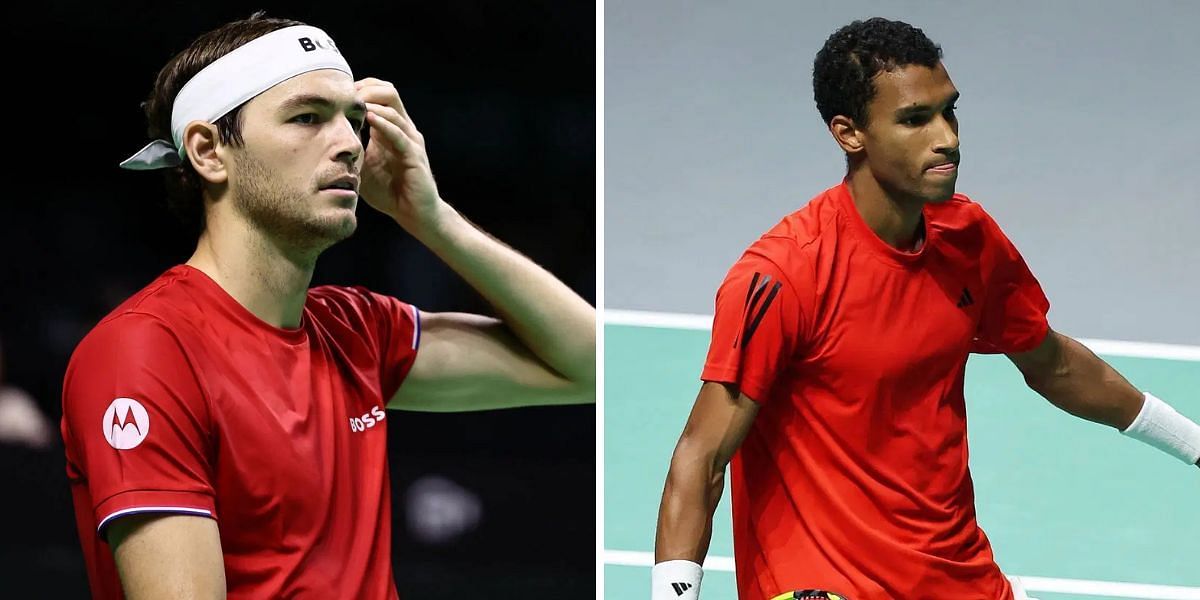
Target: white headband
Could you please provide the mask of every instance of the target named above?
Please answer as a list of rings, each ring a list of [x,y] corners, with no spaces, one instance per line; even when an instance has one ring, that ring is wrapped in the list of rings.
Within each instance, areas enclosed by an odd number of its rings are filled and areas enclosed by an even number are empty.
[[[173,167],[181,164],[186,153],[182,143],[183,130],[192,121],[214,122],[234,109],[277,84],[297,75],[320,69],[336,69],[353,76],[351,69],[331,38],[320,29],[309,26],[293,26],[271,32],[248,42],[216,60],[192,77],[177,94],[173,104],[171,126],[173,141],[155,140],[121,163],[122,168],[134,170],[149,170]]]

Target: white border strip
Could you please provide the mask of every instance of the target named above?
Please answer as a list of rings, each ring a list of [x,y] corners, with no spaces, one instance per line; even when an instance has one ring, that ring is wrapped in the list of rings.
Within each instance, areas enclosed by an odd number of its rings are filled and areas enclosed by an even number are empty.
[[[414,327],[412,345],[412,350],[417,350],[419,345],[421,326],[420,311],[416,306],[409,304],[410,308],[412,309],[414,321]]]
[[[595,66],[596,70],[595,119],[596,144],[595,149],[596,172],[595,223],[596,227],[595,248],[595,298],[597,315],[604,313],[604,283],[605,263],[604,258],[605,222],[604,203],[605,181],[604,72],[604,0],[598,0],[596,4]],[[604,355],[605,350],[604,325],[600,318],[596,318],[594,325],[596,332],[596,381],[595,462],[596,492],[595,527],[595,579],[597,600],[605,598],[604,565],[600,558],[604,548],[604,534],[605,506],[604,502],[605,480],[604,458],[605,454],[604,417]]]
[[[97,527],[97,532],[100,532],[106,524],[115,518],[130,514],[153,513],[158,512],[195,514],[204,516],[213,517],[212,513],[205,509],[201,509],[186,507],[156,506],[146,506],[144,507],[135,507],[119,510],[110,514],[101,521]]]
[[[1200,587],[1192,587],[1069,579],[1022,576],[1018,576],[1028,591],[1089,595],[1102,597],[1133,598],[1148,600],[1200,600]],[[653,553],[647,552],[608,550],[604,550],[604,563],[610,565],[641,567],[652,567],[654,562]],[[704,568],[715,571],[734,572],[733,557],[709,556],[704,563]]]
[[[1200,362],[1200,346],[1079,338],[1077,340],[1097,354],[1113,356],[1164,359]],[[696,330],[710,330],[713,316],[705,315],[607,309],[604,313],[605,324],[658,328]]]

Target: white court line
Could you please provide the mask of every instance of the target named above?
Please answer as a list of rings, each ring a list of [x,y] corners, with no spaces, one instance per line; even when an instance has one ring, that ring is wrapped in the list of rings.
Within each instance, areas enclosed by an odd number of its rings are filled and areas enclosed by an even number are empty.
[[[604,323],[609,324],[657,328],[700,330],[710,330],[713,319],[712,315],[687,314],[611,309],[606,309],[604,313]]]
[[[1200,587],[1192,587],[1069,579],[1039,577],[1019,576],[1028,591],[1089,595],[1102,597],[1133,598],[1145,600],[1200,600]],[[653,567],[653,553],[645,552],[611,550],[605,549],[603,563],[613,565],[643,567]],[[734,566],[732,557],[710,556],[705,560],[704,568],[713,571],[733,572]]]
[[[1112,356],[1165,359],[1200,362],[1200,346],[1081,338],[1076,339],[1097,354]],[[658,328],[698,330],[710,330],[713,317],[708,315],[607,309],[604,312],[604,322],[608,324]]]

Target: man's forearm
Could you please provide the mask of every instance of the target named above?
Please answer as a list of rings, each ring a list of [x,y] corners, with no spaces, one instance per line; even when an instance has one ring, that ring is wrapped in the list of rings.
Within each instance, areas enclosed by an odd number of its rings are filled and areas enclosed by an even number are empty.
[[[595,309],[552,274],[476,227],[449,205],[442,202],[438,218],[420,231],[409,231],[496,308],[501,319],[536,356],[564,377],[576,383],[591,384],[595,379]]]
[[[1080,343],[1063,335],[1062,353],[1052,374],[1039,381],[1030,381],[1029,386],[1058,407],[1078,417],[1124,430],[1133,422],[1142,406],[1143,395],[1118,372]]]
[[[691,468],[677,468],[673,465],[667,479],[659,512],[655,546],[655,563],[671,560],[686,560],[701,564],[706,556],[711,538],[713,515],[723,490],[724,472],[705,477],[706,470]]]

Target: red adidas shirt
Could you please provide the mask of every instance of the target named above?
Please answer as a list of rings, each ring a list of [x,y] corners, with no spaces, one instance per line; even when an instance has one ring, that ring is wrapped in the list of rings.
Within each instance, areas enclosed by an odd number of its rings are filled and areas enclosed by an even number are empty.
[[[105,317],[80,343],[70,361],[64,384],[62,432],[78,526],[94,598],[119,598],[123,595],[104,527],[124,515],[150,512],[198,515],[218,520],[229,598],[315,598],[396,599],[391,566],[390,492],[386,448],[386,402],[397,390],[415,359],[420,319],[414,307],[361,288],[319,287],[309,291],[299,329],[283,330],[260,321],[199,270],[183,265],[171,269]]]
[[[1006,600],[1013,595],[976,520],[968,461],[963,384],[968,353],[1021,352],[1035,348],[1047,334],[1048,301],[1016,249],[982,208],[964,196],[924,208],[926,240],[920,252],[906,254],[887,245],[861,220],[844,181],[786,218],[754,243],[732,268],[717,295],[712,342],[701,379],[734,384],[761,405],[758,417],[732,462],[731,477],[735,559],[739,598],[768,598],[793,589],[822,588],[859,600],[927,599]]]

